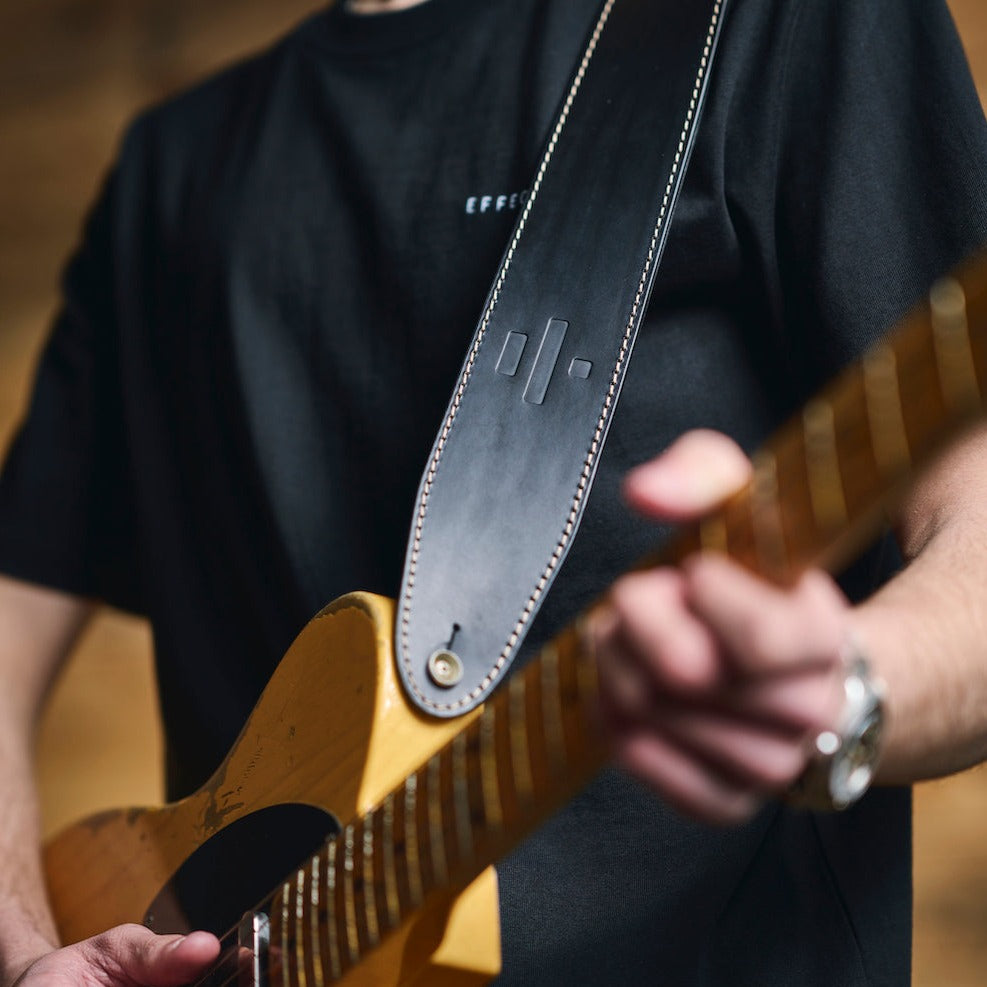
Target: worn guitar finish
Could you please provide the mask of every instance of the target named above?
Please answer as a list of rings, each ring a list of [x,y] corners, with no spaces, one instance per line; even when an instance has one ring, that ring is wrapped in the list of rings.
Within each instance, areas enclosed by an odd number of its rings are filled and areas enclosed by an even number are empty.
[[[604,749],[585,716],[595,694],[594,669],[575,626],[564,632],[484,706],[456,720],[426,719],[406,701],[395,679],[392,650],[393,603],[357,593],[334,602],[308,624],[283,660],[228,757],[205,787],[187,799],[163,808],[107,813],[79,823],[58,837],[45,851],[51,894],[62,936],[72,942],[118,923],[144,920],[154,928],[181,928],[186,914],[222,933],[246,912],[256,936],[227,935],[222,961],[202,985],[271,983],[285,985],[431,985],[485,983],[499,964],[496,886],[492,863],[587,780],[604,760]],[[771,579],[786,583],[811,564],[837,570],[876,532],[909,477],[954,433],[982,413],[987,385],[987,260],[935,286],[928,303],[910,317],[896,334],[843,374],[756,455],[753,483],[649,561],[672,562],[699,548],[721,550]],[[281,884],[259,891],[282,859]],[[214,903],[194,901],[206,887]],[[237,859],[235,848],[256,847]]]

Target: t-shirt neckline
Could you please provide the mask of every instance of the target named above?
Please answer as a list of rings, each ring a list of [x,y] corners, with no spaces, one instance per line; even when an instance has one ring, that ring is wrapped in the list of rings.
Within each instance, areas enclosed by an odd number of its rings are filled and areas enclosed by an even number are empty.
[[[357,53],[380,53],[412,46],[430,37],[443,33],[477,8],[471,0],[429,0],[407,9],[375,14],[358,14],[347,10],[343,0],[336,0],[327,11],[324,23],[325,30],[320,33],[320,40],[335,51]]]

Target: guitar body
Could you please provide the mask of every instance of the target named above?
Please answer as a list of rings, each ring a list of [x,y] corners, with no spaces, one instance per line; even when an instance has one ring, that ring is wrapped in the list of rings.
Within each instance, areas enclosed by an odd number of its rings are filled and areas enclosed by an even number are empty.
[[[347,821],[365,814],[430,755],[450,741],[470,718],[448,721],[425,717],[407,703],[394,673],[391,641],[393,602],[366,594],[351,594],[332,603],[309,622],[284,657],[231,751],[210,780],[192,796],[164,807],[115,811],[93,816],[66,829],[45,848],[45,861],[50,895],[63,942],[74,942],[126,922],[144,923],[160,933],[204,927],[221,936],[292,870],[298,867]],[[346,985],[482,984],[499,972],[500,956],[496,876],[490,867],[463,892],[431,900],[343,979]]]

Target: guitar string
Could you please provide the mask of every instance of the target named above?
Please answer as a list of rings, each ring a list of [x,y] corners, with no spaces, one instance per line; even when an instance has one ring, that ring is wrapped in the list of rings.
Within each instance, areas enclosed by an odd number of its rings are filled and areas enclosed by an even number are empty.
[[[216,982],[215,978],[224,964],[232,961],[236,963],[236,952],[240,948],[239,937],[239,923],[230,929],[219,938],[221,951],[211,970],[201,978],[195,981],[190,987],[229,987],[240,980],[239,968],[226,979]],[[331,845],[336,845],[340,837],[347,832],[347,827],[334,837],[326,842],[326,846],[311,858],[307,863],[297,870],[296,875],[281,883],[276,890],[262,899],[257,906],[249,910],[246,914],[263,913],[271,916],[275,901],[280,897],[284,888],[296,880],[298,874],[302,874],[317,861],[321,864],[321,853]],[[327,911],[326,922],[335,922],[337,917],[331,901],[327,897],[326,902]],[[350,957],[350,968],[363,959],[363,949],[358,947],[355,956]],[[374,815],[378,810],[383,811],[387,802],[386,798],[379,805],[374,807],[367,815]],[[328,973],[331,982],[337,982],[340,978],[331,971],[322,970],[324,974]],[[392,931],[397,925],[393,925],[386,931]],[[388,794],[392,797],[399,789],[394,792]],[[282,963],[286,963],[286,958],[282,957]]]
[[[228,987],[238,981],[240,977],[240,972],[239,968],[227,979],[214,984],[213,979],[224,964],[230,961],[238,963],[236,954],[240,947],[239,940],[239,927],[235,926],[218,938],[221,948],[219,956],[215,962],[213,968],[204,976],[193,983],[189,987]],[[277,896],[278,892],[264,899],[256,909],[252,909],[247,914],[270,913],[262,907],[265,902],[272,901]]]
[[[203,977],[195,981],[190,987],[230,987],[240,981],[241,973],[239,967],[225,979],[218,982],[214,980],[224,964],[232,961],[235,965],[239,962],[236,954],[240,947],[239,938],[239,924],[227,931],[219,940],[221,947],[220,954],[211,970]],[[250,910],[247,914],[263,913],[268,915],[272,913],[274,903],[285,887],[289,887],[298,875],[303,875],[306,868],[322,862],[321,851],[311,857],[306,865],[298,869],[296,876],[285,881],[273,892],[260,901],[257,907]],[[331,902],[327,897],[327,921],[335,921],[336,917]],[[363,949],[357,949],[357,955],[351,958],[351,967],[363,959]],[[332,972],[322,969],[322,973],[329,976],[329,982],[336,982],[341,978]],[[327,847],[337,842],[339,836],[327,841]],[[282,964],[287,963],[287,957],[282,956]],[[284,977],[286,968],[283,964],[281,973]],[[370,812],[383,807],[383,801],[380,806]]]
[[[239,948],[239,924],[230,929],[220,938],[221,952],[212,970],[194,983],[191,987],[230,987],[241,979],[239,967],[225,979],[216,982],[215,978],[224,964],[232,961],[237,963],[236,952]],[[297,877],[290,877],[274,891],[265,897],[250,913],[262,912],[270,914],[284,887],[291,884]],[[368,817],[380,811],[384,812],[389,797],[393,799],[411,778],[408,778],[376,806],[367,813]],[[326,903],[327,909],[326,922],[333,922],[337,920],[333,906],[333,902],[327,899]],[[364,949],[358,948],[355,956],[351,956],[348,969],[362,960]],[[327,841],[326,847],[338,843],[339,838],[348,831],[344,828],[337,836]],[[322,971],[329,974],[330,982],[336,982],[339,978],[330,971]],[[297,873],[303,873],[306,867],[312,867],[312,859],[306,864]],[[392,931],[400,923],[392,924],[388,922],[388,931]],[[313,856],[313,859],[320,859],[324,850]],[[491,703],[489,708],[492,713],[495,704]],[[286,963],[286,958],[282,957],[282,963]],[[448,745],[451,751],[453,741]],[[439,757],[440,751],[434,757]],[[434,835],[430,832],[430,839]]]
[[[210,971],[190,985],[190,987],[228,987],[238,981],[241,976],[238,968],[229,978],[218,982],[213,981],[223,965],[233,959],[236,963],[235,954],[240,947],[239,938],[239,923],[218,938],[221,947],[220,954]],[[321,866],[321,850],[300,867],[294,876],[281,883],[276,890],[266,896],[253,908],[245,914],[255,914],[262,913],[271,916],[274,903],[281,894],[284,887],[288,886],[317,861]],[[327,921],[334,921],[336,916],[327,897]],[[326,842],[325,850],[331,844],[336,844],[339,837],[345,833],[345,828],[341,833]],[[386,799],[380,805],[371,810],[371,814],[384,807]],[[330,972],[330,981],[334,982],[340,979]],[[354,962],[358,962],[362,957],[358,955]]]
[[[367,819],[376,818],[378,813],[386,813],[388,804],[392,805],[396,799],[404,798],[414,789],[418,774],[422,770],[433,775],[429,788],[439,792],[436,768],[444,757],[455,775],[459,769],[468,776],[472,767],[474,776],[487,776],[491,768],[497,774],[497,758],[494,737],[498,730],[505,732],[510,749],[517,745],[525,752],[526,769],[530,772],[530,752],[527,745],[534,739],[530,734],[531,727],[538,721],[530,721],[524,714],[526,705],[523,698],[527,691],[527,674],[521,673],[516,678],[517,683],[509,695],[513,709],[508,709],[508,698],[496,698],[490,702],[478,718],[468,725],[385,797],[363,816],[363,827],[367,827]],[[558,663],[562,657],[557,646],[544,649],[551,654],[542,656],[546,661],[533,664],[530,675],[542,677],[541,686],[542,702],[553,696],[554,718],[561,720],[566,703]],[[239,966],[227,979],[217,981],[216,976],[222,976],[221,968],[231,961],[237,963],[236,953],[239,948],[239,923],[220,937],[221,953],[211,970],[190,987],[229,987],[240,980]],[[354,821],[325,843],[320,850],[246,914],[271,914],[285,887],[293,885],[298,879],[298,875],[332,857],[331,849],[350,832]],[[557,731],[549,730],[537,742],[546,748],[557,747],[556,755],[569,762],[568,742],[560,721],[557,727],[559,736],[553,736]],[[503,826],[503,809],[499,789],[494,800],[497,812],[491,813],[491,792],[484,792],[483,804],[487,827],[493,822]],[[413,854],[407,844],[408,839],[418,842],[418,826],[409,827],[409,820],[406,815],[403,827],[406,846],[402,858],[408,868]],[[336,914],[335,901],[326,897],[326,922],[337,923],[340,917]],[[386,932],[393,931],[404,917],[398,908],[396,915],[387,917]],[[364,958],[365,948],[357,942],[356,955],[350,957],[347,970]],[[510,775],[517,772],[516,757],[510,757],[504,766]],[[429,825],[427,834],[430,844],[443,837]],[[341,971],[340,975],[323,969],[330,982],[337,982],[346,970]],[[476,746],[470,745],[465,737],[472,730],[476,735]],[[420,904],[423,888],[415,900],[409,901],[412,910]],[[290,969],[283,964],[282,976],[290,976]],[[484,733],[489,733],[487,746],[483,744]],[[427,814],[431,823],[434,809],[430,809]],[[526,734],[523,740],[518,735],[519,728]],[[438,808],[444,817],[446,813],[445,808]],[[282,957],[282,964],[287,963],[287,957]],[[455,778],[452,787],[456,791]],[[446,830],[443,824],[439,832]],[[288,930],[282,929],[282,936]],[[433,794],[430,790],[429,802]],[[409,870],[409,882],[412,876]]]

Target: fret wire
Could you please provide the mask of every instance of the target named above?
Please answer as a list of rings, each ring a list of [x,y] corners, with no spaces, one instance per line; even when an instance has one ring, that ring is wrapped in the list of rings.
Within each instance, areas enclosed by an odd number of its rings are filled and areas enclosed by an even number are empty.
[[[466,768],[465,778],[466,782],[465,787],[468,819],[471,832],[472,850],[471,863],[486,855],[489,836],[483,787],[480,731],[481,717],[472,721],[464,732],[464,748]]]
[[[600,746],[586,714],[587,706],[598,694],[597,665],[581,649],[581,635],[576,627],[570,626],[557,638],[560,657],[559,671],[562,682],[562,707],[566,740],[571,762],[577,770],[587,765]],[[565,774],[560,779],[565,782]]]
[[[338,857],[337,846],[337,839],[333,838],[329,843],[326,850],[326,880],[328,907],[326,924],[327,928],[327,942],[332,980],[339,980],[342,975],[338,928],[338,913],[336,908],[337,894],[337,861]]]
[[[458,850],[460,865],[467,863],[473,858],[473,834],[469,803],[466,731],[462,730],[454,738],[452,746],[453,771],[454,809],[456,825]]]
[[[281,968],[284,987],[290,987],[288,937],[290,906],[290,883],[286,882],[282,886],[281,919]]]
[[[495,745],[495,733],[497,705],[491,701],[480,716],[480,765],[485,819],[490,830],[500,830],[503,825],[503,815]]]
[[[353,880],[355,843],[353,825],[349,824],[344,831],[344,862],[343,885],[346,933],[349,964],[356,964],[360,957],[360,949],[355,907]]]
[[[307,985],[307,970],[304,932],[305,878],[305,869],[299,869],[296,875],[295,890],[295,964],[302,983]]]
[[[534,788],[531,771],[531,757],[529,748],[526,709],[526,695],[525,680],[522,674],[516,674],[510,677],[508,685],[508,720],[512,770],[519,803],[523,805],[530,802],[534,794]]]
[[[777,461],[771,450],[763,449],[752,458],[753,472],[750,497],[751,519],[755,546],[762,571],[769,574],[779,574],[788,570],[787,554],[781,521],[778,497]]]
[[[369,947],[376,946],[380,939],[380,935],[376,901],[376,891],[374,885],[374,851],[373,828],[374,817],[372,812],[366,814],[363,821],[363,873],[364,909],[367,925]]]
[[[847,523],[848,515],[842,483],[842,474],[838,455],[833,406],[828,401],[817,399],[808,404],[802,413],[805,456],[811,504],[817,525],[821,530],[829,530],[843,526]]]
[[[427,810],[430,850],[432,866],[432,881],[434,886],[445,886],[448,882],[448,871],[443,831],[440,754],[435,754],[427,763]]]
[[[902,407],[897,357],[893,348],[887,344],[882,344],[863,358],[862,366],[865,400],[875,461],[882,476],[886,478],[892,477],[909,468],[912,460]]]
[[[977,410],[981,404],[981,396],[975,372],[969,333],[966,297],[962,287],[954,278],[945,278],[935,284],[930,293],[930,305],[936,361],[944,403],[953,412],[963,412]]]
[[[382,850],[384,873],[385,899],[386,903],[388,928],[392,929],[396,928],[400,920],[400,901],[397,881],[394,838],[394,793],[390,792],[386,797],[383,806],[382,823],[383,827]]]
[[[541,654],[540,669],[542,680],[542,698],[544,731],[546,739],[546,756],[549,768],[564,768],[568,760],[567,748],[565,740],[561,699],[561,682],[558,649],[553,642],[544,647]]]
[[[417,819],[417,773],[409,776],[405,782],[404,832],[405,836],[405,855],[411,904],[414,909],[423,901],[423,879],[419,849]]]
[[[528,729],[528,744],[533,790],[535,794],[550,790],[555,779],[550,768],[547,750],[543,712],[544,705],[542,675],[540,663],[536,661],[528,664],[521,673],[525,677],[526,701],[526,710]]]
[[[310,872],[310,936],[312,952],[312,964],[314,976],[315,987],[324,987],[324,976],[320,937],[320,924],[319,920],[321,903],[320,894],[320,874],[322,855],[318,854],[312,858]]]
[[[728,554],[728,530],[725,515],[721,509],[699,520],[699,533],[700,545],[702,550]]]
[[[579,619],[574,628],[567,633],[567,640],[571,643],[570,658],[575,666],[577,696],[581,713],[585,713],[590,702],[595,700],[599,694],[599,687],[596,660],[590,660],[592,656],[585,654],[582,648],[582,643],[589,636],[583,619]],[[584,746],[589,747],[589,725],[585,716],[583,716],[582,730],[577,734],[584,742]]]

